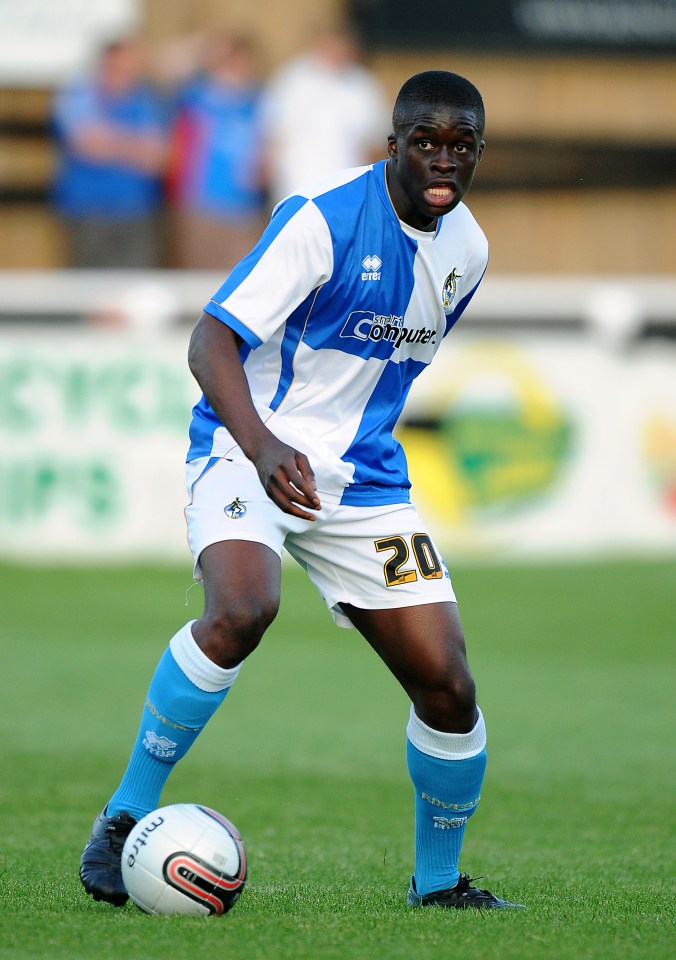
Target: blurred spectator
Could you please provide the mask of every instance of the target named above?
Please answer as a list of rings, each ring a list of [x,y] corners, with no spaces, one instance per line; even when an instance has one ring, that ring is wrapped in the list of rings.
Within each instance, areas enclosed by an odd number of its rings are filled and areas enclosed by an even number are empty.
[[[195,269],[231,269],[252,248],[262,232],[265,203],[262,178],[262,138],[260,116],[260,93],[254,48],[249,40],[239,37],[211,37],[207,45],[205,73],[185,85],[179,96],[173,131],[168,191],[174,210],[174,261],[177,266]]]
[[[319,32],[307,52],[285,64],[271,80],[267,88],[264,105],[264,118],[268,147],[269,171],[272,199],[276,202],[294,191],[298,186],[333,171],[369,163],[384,157],[391,120],[381,88],[374,76],[359,60],[360,50],[356,38],[348,28],[338,27]]]
[[[68,232],[72,265],[80,267],[151,267],[157,265],[161,251],[159,214],[162,197],[162,175],[166,154],[164,127],[165,112],[160,99],[143,78],[143,49],[135,38],[125,38],[109,43],[102,52],[92,76],[79,79],[58,94],[54,106],[54,122],[61,157],[53,187],[54,204],[62,216]]]

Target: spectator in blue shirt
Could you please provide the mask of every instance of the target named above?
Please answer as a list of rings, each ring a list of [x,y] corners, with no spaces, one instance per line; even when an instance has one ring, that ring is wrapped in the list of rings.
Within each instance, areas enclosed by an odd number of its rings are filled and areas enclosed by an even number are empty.
[[[260,113],[261,92],[257,77],[256,57],[252,42],[242,37],[213,36],[208,39],[204,72],[187,83],[179,93],[173,127],[169,187],[174,223],[174,258],[177,266],[198,269],[231,269],[253,247],[262,232],[266,210],[262,163],[263,141]]]
[[[60,157],[53,187],[53,200],[68,232],[71,264],[80,267],[151,267],[157,265],[161,256],[160,217],[162,198],[162,176],[166,161],[165,111],[161,99],[143,78],[143,51],[138,39],[125,38],[109,43],[102,52],[93,75],[76,80],[57,95],[54,106],[54,123]]]

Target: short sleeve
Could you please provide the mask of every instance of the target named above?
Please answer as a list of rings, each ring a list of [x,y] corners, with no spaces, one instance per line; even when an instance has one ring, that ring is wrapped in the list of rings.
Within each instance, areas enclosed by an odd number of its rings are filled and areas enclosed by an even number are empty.
[[[294,311],[331,277],[333,270],[333,245],[330,230],[323,215],[311,200],[293,196],[279,205],[256,247],[233,270],[204,310],[234,329],[253,350],[269,339]]]

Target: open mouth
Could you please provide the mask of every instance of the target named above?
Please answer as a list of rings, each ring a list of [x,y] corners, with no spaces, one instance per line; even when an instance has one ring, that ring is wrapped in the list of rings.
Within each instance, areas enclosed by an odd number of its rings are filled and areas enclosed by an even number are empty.
[[[429,187],[424,192],[424,197],[427,204],[431,206],[440,207],[446,206],[453,201],[454,191],[450,185],[438,185]]]

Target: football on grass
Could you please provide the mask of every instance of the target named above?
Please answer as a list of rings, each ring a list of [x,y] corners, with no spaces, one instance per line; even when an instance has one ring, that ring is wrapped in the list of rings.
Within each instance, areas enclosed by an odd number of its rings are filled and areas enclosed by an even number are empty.
[[[161,807],[147,815],[136,824],[125,841],[122,856],[122,876],[131,900],[144,911],[151,914],[223,915],[232,908],[244,888],[247,869],[244,845],[234,825],[221,814],[203,805],[184,803]]]

